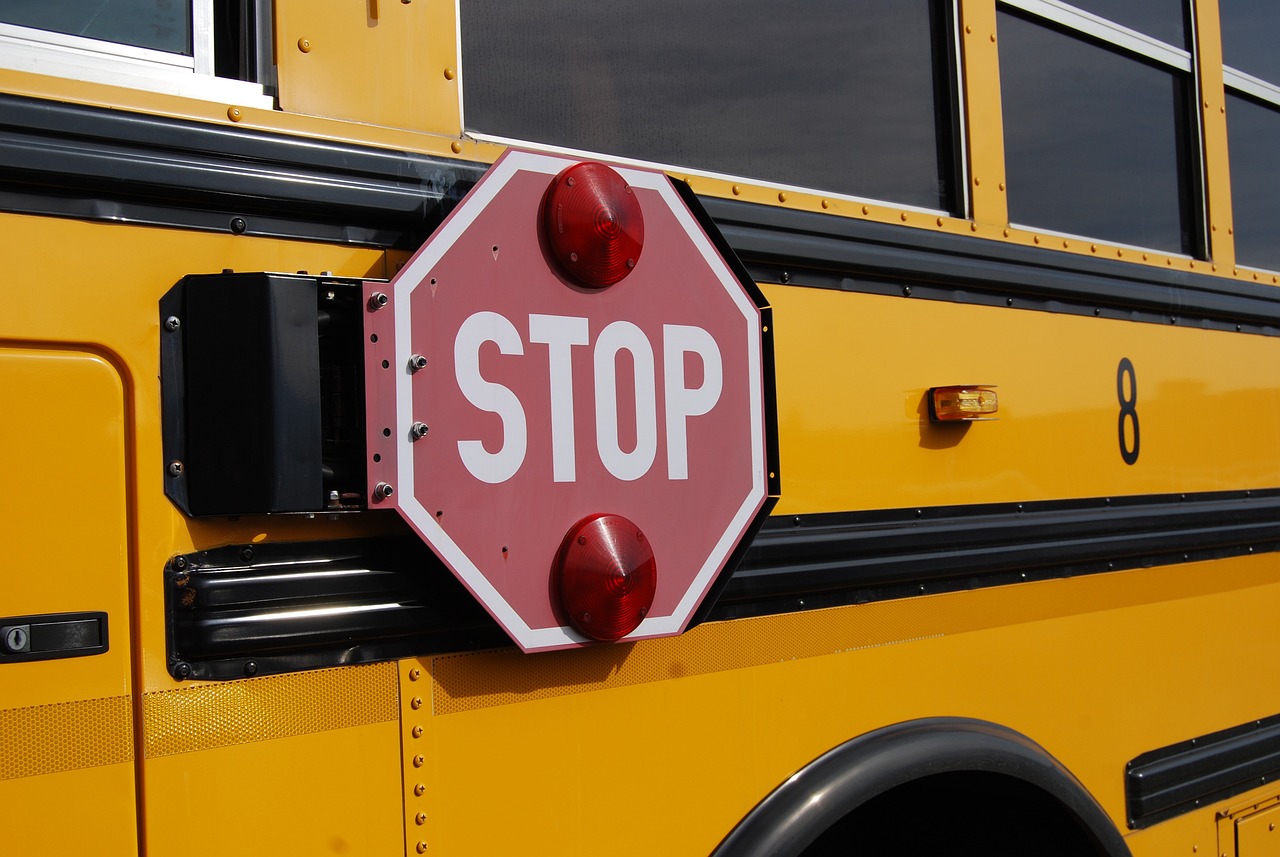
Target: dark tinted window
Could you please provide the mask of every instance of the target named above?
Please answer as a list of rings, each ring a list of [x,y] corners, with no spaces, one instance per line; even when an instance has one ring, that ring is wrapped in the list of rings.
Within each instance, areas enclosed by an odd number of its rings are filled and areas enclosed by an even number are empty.
[[[0,21],[27,27],[177,54],[191,55],[191,3],[187,0],[67,0],[0,0]]]
[[[1187,48],[1185,14],[1185,0],[1071,0],[1073,6],[1174,46],[1182,48]]]
[[[1227,117],[1230,155],[1231,187],[1237,260],[1242,264],[1280,271],[1280,191],[1280,171],[1277,167],[1276,141],[1280,139],[1280,110],[1229,94],[1227,100]]]
[[[461,0],[465,123],[468,130],[805,187],[883,199],[933,208],[949,208],[953,178],[949,32],[941,17],[944,3],[915,0],[823,0],[795,4],[766,0],[652,0],[633,3],[557,0],[513,4],[504,0]]]
[[[1191,134],[1187,118],[1188,76],[1002,11],[998,20],[1009,214],[1016,223],[1124,243],[1189,254],[1196,251],[1192,171],[1187,159]]]
[[[1277,42],[1280,38],[1280,4],[1273,0],[1219,0],[1224,60],[1225,65],[1280,86],[1280,52],[1277,48]]]

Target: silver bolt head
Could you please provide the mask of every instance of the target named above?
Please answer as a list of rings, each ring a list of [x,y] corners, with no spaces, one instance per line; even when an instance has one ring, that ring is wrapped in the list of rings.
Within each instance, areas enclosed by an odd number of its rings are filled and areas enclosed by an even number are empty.
[[[425,356],[418,354],[413,354],[409,360],[409,368],[411,372],[416,372],[424,369],[427,365],[427,360]]]
[[[385,482],[378,482],[374,489],[374,494],[376,498],[380,500],[385,499],[393,495],[394,491],[393,486]]]
[[[368,298],[368,307],[371,311],[375,311],[384,307],[388,304],[389,300],[388,296],[384,293],[380,292],[375,292]]]
[[[168,468],[168,473],[172,476],[180,476],[184,471],[184,467],[183,462],[176,460],[169,463]]]
[[[169,316],[164,323],[166,330],[173,332],[178,330],[181,325],[181,320],[176,316]]]
[[[429,428],[425,423],[419,422],[414,422],[410,428],[410,435],[413,440],[418,440],[425,436],[428,432]]]

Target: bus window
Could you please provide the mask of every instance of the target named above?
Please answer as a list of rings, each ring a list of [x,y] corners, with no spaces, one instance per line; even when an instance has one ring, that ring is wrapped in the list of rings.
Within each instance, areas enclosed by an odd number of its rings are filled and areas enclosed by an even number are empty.
[[[465,128],[478,134],[604,153],[768,182],[886,200],[935,210],[956,211],[954,68],[950,3],[892,0],[811,3],[793,8],[765,0],[744,2],[609,4],[562,0],[550,5],[465,0],[460,4]]]
[[[1010,220],[1022,225],[1195,256],[1203,254],[1199,208],[1199,186],[1190,53],[1057,4],[1004,4],[999,13],[1001,85]]]
[[[1224,79],[1227,89],[1227,118],[1236,255],[1240,264],[1280,270],[1280,248],[1273,239],[1280,226],[1280,210],[1275,203],[1280,196],[1280,183],[1275,174],[1274,142],[1280,134],[1280,59],[1274,49],[1275,34],[1280,30],[1280,7],[1264,0],[1222,0],[1220,9],[1223,46]]]
[[[103,0],[94,4],[62,0],[8,0],[0,8],[0,67],[24,71],[36,71],[75,79],[266,107],[273,103],[266,93],[272,77],[270,51],[262,47],[269,35],[270,4],[256,0],[174,0],[168,3],[151,0]]]

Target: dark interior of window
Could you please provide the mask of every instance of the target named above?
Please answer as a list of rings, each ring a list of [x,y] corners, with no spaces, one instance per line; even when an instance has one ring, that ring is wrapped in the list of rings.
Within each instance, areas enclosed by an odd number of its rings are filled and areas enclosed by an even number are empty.
[[[1008,200],[1011,221],[1023,225],[1196,256],[1203,255],[1198,173],[1190,75],[1003,9],[998,21]]]
[[[0,5],[0,21],[25,27],[188,56],[192,55],[192,28],[190,3],[177,0],[162,3],[155,0],[4,0]]]
[[[1243,72],[1280,86],[1280,52],[1276,48],[1277,37],[1280,33],[1280,5],[1273,0],[1219,0],[1222,43],[1225,64]]]
[[[621,5],[569,0],[514,4],[495,0],[464,0],[460,3],[465,125],[471,131],[785,184],[945,210],[956,209],[956,120],[950,3],[933,0],[823,0],[785,5],[772,0],[659,0]]]
[[[1228,139],[1230,155],[1231,187],[1236,253],[1239,263],[1280,271],[1280,242],[1275,241],[1280,232],[1280,172],[1276,168],[1276,142],[1280,137],[1280,111],[1274,106],[1229,92],[1227,98]]]

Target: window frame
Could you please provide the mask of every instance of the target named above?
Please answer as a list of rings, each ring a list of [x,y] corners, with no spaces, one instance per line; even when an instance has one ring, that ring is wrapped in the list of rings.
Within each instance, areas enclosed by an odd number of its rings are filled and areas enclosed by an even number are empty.
[[[192,37],[192,56],[0,22],[0,68],[177,95],[212,101],[230,101],[248,106],[272,109],[275,101],[259,83],[214,76],[214,0],[187,0],[191,5]]]

